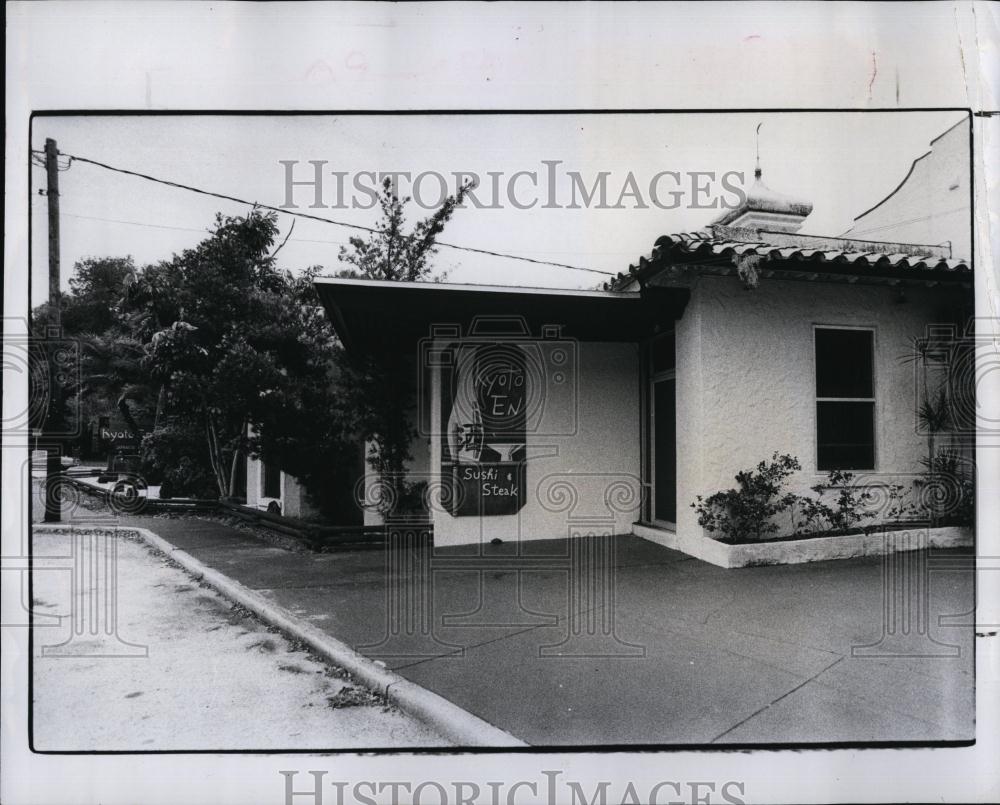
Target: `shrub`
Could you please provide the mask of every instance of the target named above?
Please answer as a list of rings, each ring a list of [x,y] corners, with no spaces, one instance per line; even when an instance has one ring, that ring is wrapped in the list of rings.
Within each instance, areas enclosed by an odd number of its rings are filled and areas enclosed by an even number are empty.
[[[912,493],[912,488],[907,488],[899,484],[893,484],[886,487],[886,496],[885,519],[898,524],[903,520],[911,517],[919,512],[918,507],[908,499]]]
[[[427,495],[428,485],[426,481],[408,482],[404,481],[401,485],[402,491],[397,505],[393,513],[397,515],[410,516],[427,514]]]
[[[802,519],[796,522],[793,517],[793,529],[795,533],[805,533],[814,534],[829,530],[831,520],[833,516],[833,510],[830,506],[823,502],[821,498],[798,497],[795,505]],[[821,487],[813,487],[814,491],[823,489]]]
[[[926,468],[924,476],[916,482],[922,507],[927,513],[933,524],[947,523],[959,525],[973,525],[975,515],[975,479],[971,464],[959,454],[949,450],[936,454],[932,461],[925,458],[923,462]]]
[[[856,485],[854,473],[842,470],[832,470],[828,474],[826,483],[811,487],[817,498],[796,496],[796,506],[803,520],[795,524],[795,532],[816,533],[831,531],[847,531],[858,525],[866,516],[866,506],[874,497],[866,487]],[[832,506],[823,500],[824,493],[834,489],[837,494]]]
[[[865,520],[871,521],[863,527],[866,532],[890,522],[897,524],[916,515],[929,515],[932,524],[970,525],[974,522],[975,496],[974,474],[969,463],[958,454],[944,451],[927,464],[925,476],[915,482],[920,498],[918,505],[910,501],[912,490],[900,484],[878,485],[883,497],[857,481],[853,473],[843,470],[831,470],[824,484],[813,486],[814,498],[782,491],[786,479],[801,466],[795,456],[774,454],[770,462],[762,461],[753,469],[736,474],[737,487],[716,493],[704,499],[699,495],[691,505],[698,513],[698,523],[720,541],[730,543],[762,541],[780,530],[774,516],[786,511],[790,512],[793,535],[841,534],[857,531]],[[832,500],[823,499],[830,492],[836,493]],[[880,503],[876,511],[873,502]]]
[[[214,476],[209,465],[203,436],[179,424],[171,423],[145,436],[141,444],[142,472],[147,483],[161,485],[160,496],[164,498],[175,497],[218,498],[218,491]]]
[[[735,477],[738,487],[718,492],[704,499],[699,495],[691,505],[698,514],[698,523],[711,533],[721,534],[718,538],[722,542],[759,541],[777,532],[779,526],[772,521],[776,515],[789,509],[798,498],[792,493],[780,494],[785,481],[793,472],[802,469],[797,457],[775,452],[770,462],[762,461],[752,470],[741,471]]]

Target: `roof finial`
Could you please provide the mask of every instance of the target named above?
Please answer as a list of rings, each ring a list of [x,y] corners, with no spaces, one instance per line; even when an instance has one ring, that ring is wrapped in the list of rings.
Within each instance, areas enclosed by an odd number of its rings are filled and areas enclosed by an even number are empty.
[[[759,132],[763,122],[757,124],[755,137],[756,151],[756,161],[754,174],[756,179],[760,180],[762,173],[760,163],[759,140]]]

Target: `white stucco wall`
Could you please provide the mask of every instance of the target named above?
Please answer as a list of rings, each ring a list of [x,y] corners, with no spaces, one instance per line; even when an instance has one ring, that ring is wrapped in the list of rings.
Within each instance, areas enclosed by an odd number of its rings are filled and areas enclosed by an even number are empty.
[[[314,516],[317,512],[315,508],[310,502],[304,487],[294,476],[281,472],[281,488],[282,494],[281,505],[283,516],[307,518]]]
[[[791,490],[803,494],[827,477],[816,469],[813,325],[872,327],[875,332],[876,464],[875,479],[908,484],[921,469],[920,458],[925,454],[926,438],[917,431],[915,369],[902,359],[912,353],[912,338],[923,336],[928,323],[949,321],[949,311],[959,300],[949,289],[905,289],[906,302],[898,303],[898,290],[887,286],[799,282],[764,279],[756,290],[746,291],[737,279],[704,277],[695,285],[690,303],[677,327],[678,449],[678,532],[703,533],[691,504],[697,495],[705,496],[735,486],[734,475],[777,452],[797,455],[804,469],[794,477]]]
[[[281,513],[286,516],[293,517],[309,517],[316,514],[316,510],[309,501],[304,488],[295,477],[283,472],[281,474],[281,498],[264,497],[262,493],[263,489],[263,464],[260,460],[248,457],[247,462],[247,506],[262,509],[266,509],[270,501],[277,500],[281,507]]]
[[[639,510],[640,440],[639,350],[636,344],[578,343],[578,368],[570,371],[567,383],[548,385],[540,431],[564,430],[575,419],[575,434],[556,436],[528,432],[527,439],[528,462],[525,506],[515,515],[483,517],[456,517],[437,505],[432,509],[435,545],[469,544],[499,538],[507,541],[563,538],[576,533],[629,533]],[[432,438],[430,448],[431,469],[440,471],[441,450],[439,438]],[[435,423],[440,420],[440,384],[435,381],[431,407]]]
[[[935,245],[951,241],[953,258],[971,259],[969,130],[967,122],[963,120],[931,142],[929,152],[915,162],[909,175],[898,179],[903,184],[874,209],[856,220],[844,236],[857,239]]]

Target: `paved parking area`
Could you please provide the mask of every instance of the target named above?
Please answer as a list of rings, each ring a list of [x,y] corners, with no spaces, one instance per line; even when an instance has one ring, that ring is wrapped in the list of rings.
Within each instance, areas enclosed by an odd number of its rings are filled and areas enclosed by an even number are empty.
[[[536,542],[463,549],[418,550],[408,546],[325,554],[296,554],[267,544],[244,531],[204,519],[137,518],[119,522],[143,526],[407,677],[532,744],[570,746],[605,744],[717,744],[968,741],[974,737],[973,629],[968,614],[973,608],[972,553],[955,550],[785,566],[721,569],[634,537]]]

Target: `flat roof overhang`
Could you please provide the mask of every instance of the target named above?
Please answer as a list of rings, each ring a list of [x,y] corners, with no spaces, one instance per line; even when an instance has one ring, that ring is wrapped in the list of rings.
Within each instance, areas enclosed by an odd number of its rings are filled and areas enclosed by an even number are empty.
[[[639,342],[680,317],[690,294],[686,288],[650,288],[641,293],[455,284],[426,282],[404,282],[318,277],[314,282],[320,298],[344,346],[348,351],[375,354],[391,350],[409,349],[421,339],[433,336],[446,337],[448,332],[469,335],[475,319],[482,325],[475,334],[518,335],[526,328],[531,337],[539,337],[546,326],[559,326],[561,337],[584,341]]]

